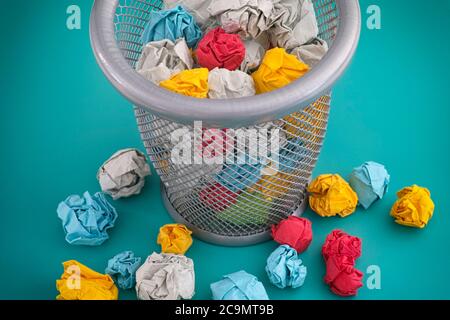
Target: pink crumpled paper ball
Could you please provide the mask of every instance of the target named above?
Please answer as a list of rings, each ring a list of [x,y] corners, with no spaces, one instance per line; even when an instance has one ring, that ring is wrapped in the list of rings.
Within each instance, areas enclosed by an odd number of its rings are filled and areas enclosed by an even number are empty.
[[[312,224],[308,219],[295,216],[289,216],[288,218],[283,220],[277,225],[272,225],[272,234],[273,238],[277,243],[282,244],[286,244],[295,249],[299,253],[304,252],[309,246],[312,240]]]

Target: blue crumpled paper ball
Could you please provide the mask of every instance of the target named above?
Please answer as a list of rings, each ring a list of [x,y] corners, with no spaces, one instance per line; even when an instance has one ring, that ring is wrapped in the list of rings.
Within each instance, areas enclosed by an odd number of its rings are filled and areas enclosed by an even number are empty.
[[[240,271],[224,276],[223,279],[210,285],[212,292],[213,300],[269,300],[265,289],[262,283],[254,276],[244,271]]]
[[[390,178],[390,176],[383,165],[372,161],[368,161],[353,170],[349,177],[349,183],[353,190],[357,193],[359,202],[365,209],[369,208],[373,203],[379,199],[382,199],[387,191]]]
[[[116,283],[120,288],[125,290],[130,289],[134,287],[136,283],[136,270],[140,267],[141,263],[141,257],[136,257],[132,251],[125,251],[118,254],[109,260],[106,268],[105,273],[110,275],[116,279]]]
[[[282,289],[288,287],[297,288],[303,285],[307,275],[307,270],[306,266],[302,265],[302,260],[298,258],[298,254],[296,250],[287,245],[281,245],[271,253],[267,260],[267,264],[265,269],[271,283]]]
[[[185,38],[186,42],[190,48],[195,48],[198,42],[202,37],[202,32],[192,16],[180,6],[175,7],[167,10],[153,11],[150,12],[149,20],[143,32],[141,39],[144,44],[154,41],[168,39],[174,42],[180,38]]]
[[[118,215],[114,207],[108,203],[103,193],[99,192],[91,196],[89,192],[85,192],[81,197],[78,195],[72,195],[58,205],[57,212],[58,216],[62,221],[63,228],[66,234],[65,238],[68,243],[76,245],[83,245],[96,246],[101,244],[109,238],[107,230],[113,227]]]

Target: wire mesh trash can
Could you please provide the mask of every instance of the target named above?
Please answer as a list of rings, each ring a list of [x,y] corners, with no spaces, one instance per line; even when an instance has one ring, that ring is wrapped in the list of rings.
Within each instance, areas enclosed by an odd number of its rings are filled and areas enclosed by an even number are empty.
[[[134,69],[142,50],[141,34],[152,10],[159,10],[164,3],[157,0],[95,0],[90,21],[91,42],[97,61],[104,73],[117,90],[133,104],[137,122],[145,148],[161,180],[161,191],[164,203],[170,214],[176,221],[185,224],[194,231],[194,235],[203,240],[222,245],[249,245],[270,239],[270,226],[292,214],[301,215],[306,205],[306,188],[319,155],[326,131],[330,107],[330,89],[348,66],[358,44],[361,22],[358,0],[313,0],[319,27],[319,37],[327,42],[330,49],[324,58],[309,73],[285,87],[266,94],[236,99],[200,99],[179,95],[161,88],[140,76]],[[195,137],[204,137],[204,132],[212,131],[215,138],[210,141],[215,147],[220,146],[226,149],[234,140],[218,139],[240,129],[244,129],[248,132],[276,132],[280,142],[278,159],[274,160],[268,151],[266,158],[242,163],[191,163],[174,161],[172,151],[186,143],[186,149],[195,154]],[[191,138],[175,146],[171,137],[174,132],[182,132]],[[274,172],[269,172],[274,164],[279,169]],[[201,120],[200,129],[194,124]],[[248,151],[243,157],[252,157]]]

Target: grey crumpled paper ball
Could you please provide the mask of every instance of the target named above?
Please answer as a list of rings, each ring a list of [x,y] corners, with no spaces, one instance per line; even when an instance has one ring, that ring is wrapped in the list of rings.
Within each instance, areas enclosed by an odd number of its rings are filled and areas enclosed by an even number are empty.
[[[252,77],[246,73],[238,70],[233,71],[223,68],[216,68],[209,72],[208,82],[209,88],[208,97],[212,99],[219,99],[236,98],[255,95],[255,87],[254,82]]]
[[[169,300],[190,299],[194,296],[195,288],[195,277],[193,260],[183,255],[169,254],[163,254],[153,253],[148,257],[143,265],[136,271],[136,291],[137,295],[140,300]]]
[[[151,174],[149,166],[143,153],[136,149],[125,149],[117,152],[108,159],[100,168],[97,174],[97,178],[100,184],[102,191],[111,195],[114,200],[124,197],[128,197],[132,195],[139,194],[145,183],[145,177]]]
[[[328,51],[328,46],[327,42],[319,38],[316,38],[310,43],[294,48],[290,53],[294,55],[299,59],[307,64],[308,66],[313,67],[319,62]]]
[[[279,0],[274,3],[274,9],[270,17],[268,24],[271,25],[269,32],[272,44],[275,47],[282,47],[288,50],[292,49],[310,42],[318,36],[319,31],[313,3],[311,0]]]
[[[261,63],[267,49],[269,45],[266,47],[258,41],[254,40],[245,40],[244,44],[246,51],[244,59],[239,69],[244,72],[250,72],[257,69]]]
[[[192,69],[194,62],[190,51],[184,38],[179,38],[175,43],[168,39],[150,42],[145,45],[136,66],[137,72],[149,80],[157,84],[162,81],[168,79],[173,75],[187,69]]]
[[[274,8],[273,1],[269,0],[211,0],[208,10],[212,17],[216,17],[224,30],[228,33],[238,33],[245,39],[252,38],[257,39],[262,33],[270,28],[269,22],[269,18]]]

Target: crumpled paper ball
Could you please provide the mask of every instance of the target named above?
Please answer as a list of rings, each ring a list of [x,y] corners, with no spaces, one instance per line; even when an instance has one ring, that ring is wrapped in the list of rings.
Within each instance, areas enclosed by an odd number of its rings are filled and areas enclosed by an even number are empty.
[[[269,300],[265,289],[262,283],[254,276],[244,271],[239,271],[225,276],[224,275],[223,279],[210,285],[212,293],[213,300]]]
[[[108,264],[105,270],[105,273],[111,275],[112,277],[116,277],[116,280],[118,287],[124,290],[130,289],[134,287],[136,283],[135,273],[141,264],[141,257],[136,257],[132,251],[125,251],[116,255],[108,261]]]
[[[318,176],[315,180],[313,180],[308,188],[308,192],[310,193],[309,202],[311,209],[322,217],[329,217],[337,215],[341,217],[345,217],[351,214],[355,211],[358,201],[357,194],[353,191],[348,183],[338,174],[326,174]]]
[[[190,96],[198,98],[207,98],[209,88],[208,87],[208,74],[209,72],[207,68],[195,68],[197,69],[185,70],[180,72],[174,75],[170,78],[159,83],[160,86],[166,89],[186,96]]]
[[[76,245],[84,245],[95,246],[100,245],[109,238],[107,230],[113,227],[118,216],[114,207],[108,203],[103,193],[98,192],[91,196],[89,192],[85,192],[81,198],[79,195],[72,195],[58,205],[57,212],[58,216],[62,221],[63,228],[66,234],[65,238],[68,243]]]
[[[118,289],[115,285],[113,279],[108,275],[101,274],[74,260],[63,262],[64,272],[59,280],[56,281],[56,287],[60,294],[55,298],[58,300],[118,300]]]
[[[190,51],[184,38],[180,38],[173,42],[167,39],[149,42],[144,47],[140,57],[136,65],[137,72],[147,79],[157,84],[164,80],[168,79],[175,74],[188,69],[192,69],[194,64],[191,51]]]
[[[281,0],[274,3],[274,9],[269,18],[269,23],[271,26],[269,32],[272,44],[275,47],[282,47],[288,50],[310,42],[318,36],[319,31],[313,3],[311,0]]]
[[[114,200],[121,198],[139,194],[145,183],[145,177],[151,174],[145,155],[137,149],[123,149],[112,155],[100,168],[97,173],[97,178],[100,184],[102,191],[112,196]]]
[[[194,296],[195,288],[195,278],[194,265],[193,260],[182,255],[170,254],[163,254],[154,253],[149,256],[141,267],[136,271],[136,292],[139,300],[169,300],[190,299]]]
[[[309,71],[309,66],[299,60],[293,55],[286,53],[285,48],[274,48],[267,51],[259,68],[252,75],[255,83],[256,93],[259,94],[272,91],[288,85],[293,81],[301,77]]]
[[[243,192],[236,198],[236,203],[225,210],[217,214],[217,218],[224,221],[230,222],[236,225],[240,225],[253,224],[260,225],[264,224],[268,221],[269,215],[270,206],[260,193],[251,194],[247,192]]]
[[[224,68],[230,70],[230,71],[235,70],[240,66],[244,59],[245,55],[245,48],[244,44],[240,38],[239,35],[226,33],[222,28],[217,27],[206,34],[200,41],[197,48],[196,53],[197,60],[200,66],[207,68],[211,70],[215,68]]]
[[[432,218],[434,209],[434,202],[432,201],[430,191],[426,188],[415,185],[400,190],[397,194],[398,199],[394,204],[390,212],[391,216],[395,218],[395,222],[402,225],[410,227],[423,228],[427,225],[428,221]]]
[[[262,164],[259,160],[257,163],[251,164],[247,156],[245,163],[241,164],[236,162],[232,164],[225,164],[223,169],[215,178],[217,182],[218,182],[233,192],[238,193],[248,187],[256,183],[260,179],[261,175]]]
[[[218,99],[237,98],[242,97],[251,96],[255,95],[255,87],[254,82],[252,77],[244,72],[238,70],[230,71],[227,69],[220,68],[216,68],[209,72],[208,84],[209,88],[208,97],[212,99]]]
[[[329,257],[337,255],[346,257],[346,262],[349,264],[354,264],[356,259],[361,256],[361,251],[362,243],[361,239],[355,236],[352,236],[340,230],[334,230],[328,235],[322,248],[322,255],[326,261]]]
[[[274,251],[270,255],[267,260],[267,264],[265,269],[271,283],[282,289],[288,287],[297,288],[303,285],[307,275],[307,267],[302,264],[302,260],[298,258],[298,255],[296,250],[287,245],[281,245]]]
[[[278,243],[282,245],[288,245],[293,248],[299,253],[306,251],[312,241],[313,234],[312,231],[312,224],[308,219],[291,215],[287,218],[281,221],[280,221],[278,225],[272,225],[271,231],[273,239]]]
[[[328,51],[328,46],[327,42],[319,38],[316,38],[312,42],[297,47],[292,50],[291,54],[295,55],[298,59],[306,63],[311,68],[318,64]]]
[[[224,210],[235,203],[238,196],[238,194],[228,189],[224,186],[219,183],[212,184],[214,185],[207,186],[200,191],[199,196],[201,201],[208,206],[214,210],[219,212]]]
[[[332,292],[338,295],[343,297],[352,296],[356,295],[359,288],[363,286],[362,282],[363,274],[362,272],[358,270],[352,265],[345,262],[345,257],[337,255],[332,255],[326,262],[326,275],[324,279],[325,283],[329,285]]]
[[[157,243],[161,245],[162,251],[163,253],[184,254],[189,248],[192,244],[193,241],[191,235],[192,231],[188,229],[185,225],[181,224],[166,224],[160,228],[159,235],[158,233]]]
[[[330,287],[331,290],[336,294],[343,297],[356,295],[359,288],[362,287],[362,282],[363,274],[354,267],[356,259],[360,257],[362,242],[358,237],[352,236],[340,230],[334,230],[328,235],[322,248],[322,252],[326,265],[326,274],[324,280]]]
[[[239,69],[246,73],[251,72],[258,68],[265,54],[266,50],[262,44],[255,40],[244,40],[245,52],[245,56],[243,61]]]
[[[210,20],[211,16],[207,9],[210,4],[211,0],[164,0],[164,9],[171,9],[179,5],[186,9],[194,17],[196,22],[202,27],[207,26]]]
[[[212,0],[208,8],[211,15],[217,17],[223,29],[228,33],[237,33],[244,38],[256,38],[260,37],[262,33],[270,28],[268,19],[272,12],[274,6],[272,0],[229,0],[225,1],[221,0]]]
[[[349,183],[353,190],[357,193],[359,202],[366,210],[376,201],[383,198],[384,194],[387,192],[390,176],[383,165],[375,162],[369,161],[358,167],[353,169],[353,170],[349,177]]]
[[[180,6],[179,6],[166,10],[156,10],[150,11],[147,24],[144,29],[141,39],[142,43],[146,44],[149,42],[166,39],[174,41],[180,38],[185,38],[187,45],[191,48],[195,47],[202,36],[202,32],[192,16]]]

